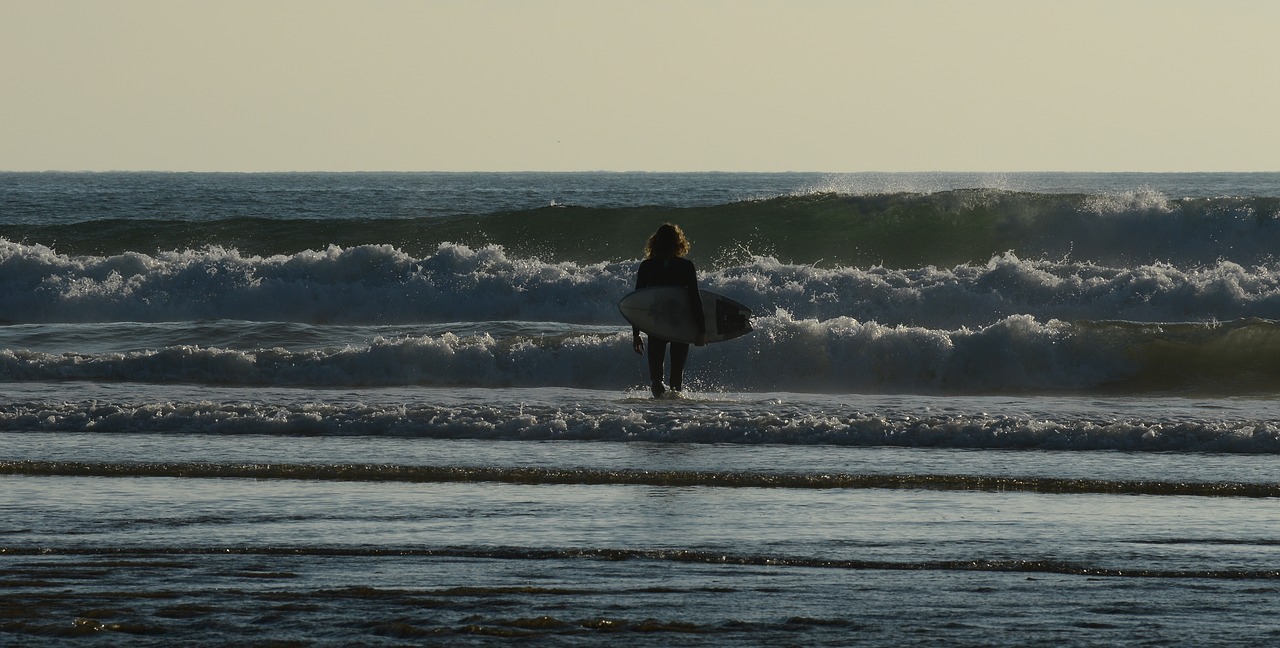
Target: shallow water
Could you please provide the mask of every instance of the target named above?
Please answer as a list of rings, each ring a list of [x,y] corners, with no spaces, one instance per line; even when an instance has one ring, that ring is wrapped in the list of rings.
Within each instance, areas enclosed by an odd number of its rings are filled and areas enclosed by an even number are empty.
[[[1280,581],[1280,400],[1276,174],[777,174],[0,174],[0,644],[401,645],[405,643],[583,645],[1248,645],[1273,643]],[[615,303],[630,287],[641,237],[672,218],[692,233],[703,284],[755,307],[755,334],[693,351],[683,398],[653,401]]]
[[[522,635],[551,644],[609,642],[717,645],[767,641],[814,643],[1061,643],[1066,645],[1180,643],[1189,632],[1211,645],[1268,640],[1276,631],[1264,620],[1279,588],[1276,499],[865,488],[795,488],[198,478],[30,476],[0,477],[6,512],[3,541],[5,630],[19,636],[101,638],[129,633],[131,642],[298,640],[316,644],[434,639],[482,645]],[[238,460],[266,451],[272,461],[376,460],[414,444],[420,457],[442,463],[620,469],[798,469],[819,451],[831,450],[825,465],[889,470],[921,464],[990,473],[992,454],[1028,470],[1067,474],[1089,467],[1065,465],[1081,455],[1105,464],[1118,453],[976,452],[925,449],[765,447],[555,442],[375,440],[371,454],[354,451],[364,439],[127,435],[110,439],[140,460]],[[61,458],[104,461],[101,435],[71,435]],[[35,459],[44,434],[5,434],[3,446]],[[1156,454],[1132,478],[1164,473],[1169,466]],[[217,458],[198,448],[224,445]]]

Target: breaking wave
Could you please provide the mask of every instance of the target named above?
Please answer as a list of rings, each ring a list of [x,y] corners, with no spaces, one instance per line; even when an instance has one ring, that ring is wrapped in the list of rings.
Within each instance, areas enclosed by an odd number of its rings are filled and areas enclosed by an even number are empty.
[[[724,267],[753,256],[769,256],[786,263],[829,267],[880,265],[893,268],[981,263],[1010,249],[1025,258],[1065,259],[1111,265],[1170,264],[1211,264],[1223,258],[1244,265],[1269,262],[1280,247],[1280,197],[1169,198],[1149,188],[1111,194],[1037,193],[992,189],[960,189],[925,193],[848,194],[812,192],[710,205],[589,207],[566,205],[490,213],[395,217],[372,214],[314,217],[237,216],[211,219],[136,217],[100,218],[78,222],[0,223],[0,238],[28,245],[42,245],[70,255],[114,256],[131,252],[147,254],[215,246],[254,256],[293,255],[306,250],[386,245],[421,258],[447,242],[479,247],[498,244],[516,256],[590,264],[633,260],[656,225],[669,220],[681,223],[694,241],[694,252],[706,267]]]
[[[471,247],[447,242],[421,258],[389,245],[326,248],[276,256],[251,256],[234,249],[210,248],[149,254],[132,252],[108,256],[71,256],[44,246],[0,240],[0,316],[6,324],[69,322],[151,322],[220,319],[347,324],[367,324],[510,320],[606,324],[619,322],[615,303],[631,289],[636,262],[553,262],[515,255],[500,246]],[[1226,259],[1203,265],[1182,266],[1165,263],[1115,267],[1086,262],[1028,259],[1007,251],[979,263],[902,269],[844,266],[829,268],[784,263],[773,257],[748,257],[737,263],[703,271],[702,284],[766,313],[782,310],[799,318],[851,317],[883,323],[935,327],[984,326],[1013,314],[1063,320],[1220,321],[1248,318],[1280,319],[1280,266],[1245,266]]]

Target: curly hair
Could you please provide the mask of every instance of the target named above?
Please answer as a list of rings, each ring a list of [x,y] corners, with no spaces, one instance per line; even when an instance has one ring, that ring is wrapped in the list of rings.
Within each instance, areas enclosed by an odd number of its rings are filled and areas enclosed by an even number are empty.
[[[665,223],[659,227],[655,233],[648,239],[645,250],[646,258],[665,257],[682,257],[688,252],[690,244],[679,226],[671,223]]]

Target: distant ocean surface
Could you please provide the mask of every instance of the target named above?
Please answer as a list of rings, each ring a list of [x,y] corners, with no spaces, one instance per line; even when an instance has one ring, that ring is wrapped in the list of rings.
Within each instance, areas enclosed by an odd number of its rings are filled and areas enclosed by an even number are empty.
[[[404,643],[582,645],[1231,645],[1274,643],[1280,631],[1280,301],[1280,173],[1222,174],[0,173],[0,644],[400,645]],[[615,303],[631,289],[645,239],[661,222],[678,222],[689,236],[702,285],[753,307],[755,331],[745,338],[692,350],[682,399],[654,400]]]

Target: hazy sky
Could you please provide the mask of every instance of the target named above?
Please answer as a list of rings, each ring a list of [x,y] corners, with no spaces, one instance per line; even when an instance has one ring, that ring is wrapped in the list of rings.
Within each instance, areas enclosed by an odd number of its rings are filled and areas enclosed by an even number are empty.
[[[0,0],[0,170],[458,170],[995,171],[1060,170],[1209,171],[1280,170],[1280,2],[1273,0],[657,0],[351,0]]]

